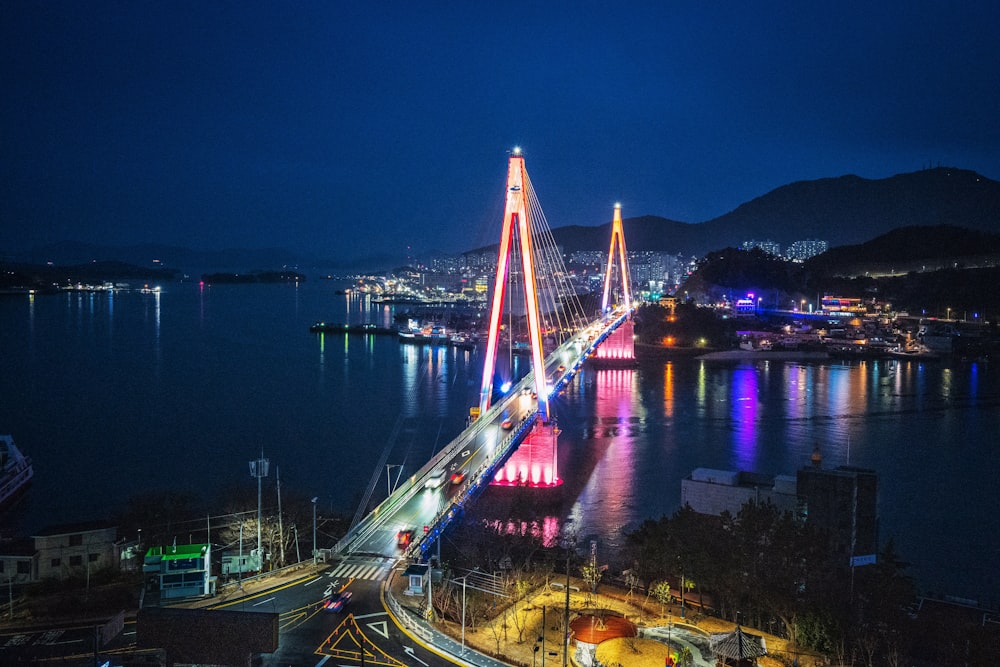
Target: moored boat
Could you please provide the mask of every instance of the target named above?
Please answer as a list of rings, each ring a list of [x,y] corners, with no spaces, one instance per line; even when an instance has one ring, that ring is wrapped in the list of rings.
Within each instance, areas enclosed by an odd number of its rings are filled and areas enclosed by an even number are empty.
[[[33,475],[33,470],[31,459],[23,455],[14,443],[13,438],[9,435],[0,435],[0,506],[4,505],[15,498],[29,483]]]

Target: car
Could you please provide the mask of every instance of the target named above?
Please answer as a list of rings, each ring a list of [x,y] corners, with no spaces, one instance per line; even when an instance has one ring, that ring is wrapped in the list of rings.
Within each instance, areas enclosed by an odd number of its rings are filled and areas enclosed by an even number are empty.
[[[465,471],[459,470],[454,472],[451,476],[450,480],[452,485],[460,484],[464,481],[465,477]]]
[[[344,591],[332,594],[329,599],[325,601],[323,607],[326,611],[335,612],[339,612],[343,610],[352,598],[352,592],[348,591]]]
[[[563,365],[559,365],[557,369],[557,372],[561,373],[565,371],[565,366]]]
[[[434,470],[428,477],[425,483],[425,488],[439,488],[444,482],[446,472],[444,468],[439,468],[441,469]]]
[[[411,528],[398,531],[397,536],[397,546],[402,549],[407,549],[412,541],[414,532]]]
[[[510,419],[506,419],[501,422],[500,427],[505,430],[509,430],[511,429],[513,425],[511,420]]]

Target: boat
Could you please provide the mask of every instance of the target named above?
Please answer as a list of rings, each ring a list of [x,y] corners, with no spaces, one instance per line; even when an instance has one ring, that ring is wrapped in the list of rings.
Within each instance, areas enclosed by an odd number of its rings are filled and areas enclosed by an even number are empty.
[[[33,474],[31,459],[23,455],[14,443],[13,438],[9,435],[0,435],[0,506],[4,505],[15,498],[31,481]]]
[[[411,319],[407,327],[399,329],[398,334],[399,340],[402,342],[424,344],[448,344],[449,340],[449,335],[445,326],[435,323],[419,324]]]

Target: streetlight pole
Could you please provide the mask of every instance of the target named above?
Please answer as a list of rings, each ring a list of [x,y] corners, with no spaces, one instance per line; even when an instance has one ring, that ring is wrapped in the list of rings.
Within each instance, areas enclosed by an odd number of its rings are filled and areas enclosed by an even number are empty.
[[[387,497],[392,494],[392,490],[390,478],[390,470],[394,468],[400,468],[403,466],[400,464],[386,464],[387,486]]]
[[[462,578],[463,582],[462,599],[462,631],[461,636],[462,656],[465,652],[465,626],[466,604],[466,593],[467,575]]]
[[[279,531],[280,561],[282,568],[285,564],[284,542],[283,531],[283,526],[281,500],[280,485],[280,468],[276,467],[276,477],[277,491],[278,509]]]
[[[562,667],[567,667],[568,661],[569,618],[570,594],[570,546],[567,542],[566,547],[566,572],[565,595],[564,626],[563,646]]]
[[[312,552],[314,565],[316,565],[317,559],[317,552],[316,529],[316,510],[318,497],[313,497],[311,501],[313,505],[313,547]]]
[[[258,501],[257,524],[257,562],[260,572],[263,572],[263,555],[261,533],[261,509],[262,505],[261,500],[262,478],[267,476],[269,461],[268,459],[263,458],[263,452],[261,449],[261,457],[254,461],[249,462],[251,476],[256,478],[258,482]]]
[[[684,619],[685,617],[685,599],[686,595],[685,586],[685,580],[683,572],[681,578],[681,618]]]

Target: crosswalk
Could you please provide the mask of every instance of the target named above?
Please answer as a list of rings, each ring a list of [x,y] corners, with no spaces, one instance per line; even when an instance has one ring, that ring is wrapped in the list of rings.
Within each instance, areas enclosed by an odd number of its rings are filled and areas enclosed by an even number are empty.
[[[328,576],[340,579],[352,578],[356,579],[379,580],[387,576],[393,565],[392,561],[384,560],[370,560],[358,561],[348,559],[336,566],[332,571],[328,573]]]

